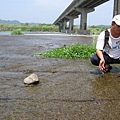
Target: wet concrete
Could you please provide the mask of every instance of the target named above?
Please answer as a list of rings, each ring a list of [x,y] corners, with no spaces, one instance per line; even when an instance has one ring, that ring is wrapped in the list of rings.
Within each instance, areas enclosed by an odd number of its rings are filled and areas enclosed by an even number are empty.
[[[48,34],[44,35],[42,34],[40,35],[32,35],[10,36],[0,36],[0,119],[3,120],[119,120],[120,118],[120,65],[113,65],[112,71],[102,77],[97,67],[92,65],[88,59],[65,59],[51,58],[47,58],[40,56],[33,57],[32,55],[65,45],[69,45],[75,43],[88,44],[92,43],[92,36],[82,36],[56,35]],[[23,83],[24,78],[30,75],[32,73],[36,73],[40,79],[40,83],[37,85],[26,86]]]

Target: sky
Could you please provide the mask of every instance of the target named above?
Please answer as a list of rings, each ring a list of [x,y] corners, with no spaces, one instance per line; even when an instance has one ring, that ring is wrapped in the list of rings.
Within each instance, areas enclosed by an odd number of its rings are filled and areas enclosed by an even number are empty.
[[[0,0],[0,19],[5,20],[17,20],[21,22],[22,23],[30,23],[32,22],[37,23],[41,23],[52,24],[72,2],[74,0]],[[96,7],[94,12],[88,13],[88,17],[87,22],[88,25],[110,25],[113,15],[113,4],[114,0],[109,0],[109,1],[104,3],[101,5],[97,7]],[[74,20],[74,24],[79,25],[80,21],[80,19],[78,18]]]

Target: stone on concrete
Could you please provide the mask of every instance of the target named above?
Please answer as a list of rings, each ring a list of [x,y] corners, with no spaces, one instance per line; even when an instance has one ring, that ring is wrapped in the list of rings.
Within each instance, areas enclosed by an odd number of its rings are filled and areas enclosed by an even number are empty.
[[[39,83],[39,81],[38,76],[34,73],[24,79],[24,84],[32,84]]]

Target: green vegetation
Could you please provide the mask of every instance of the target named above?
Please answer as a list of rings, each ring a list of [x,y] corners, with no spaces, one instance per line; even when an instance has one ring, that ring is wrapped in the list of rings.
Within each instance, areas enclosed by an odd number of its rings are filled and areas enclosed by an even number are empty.
[[[18,35],[22,34],[22,33],[21,29],[16,29],[11,31],[11,35]]]
[[[16,25],[18,24],[0,24],[0,31],[11,31],[21,29],[21,31],[25,31],[38,32],[59,32],[59,27],[51,24],[32,24],[26,23],[22,23],[20,24]],[[90,30],[90,34],[93,34],[98,35],[99,33],[107,28],[111,27],[109,26],[100,25],[102,26],[96,26],[92,25],[94,26],[90,26],[86,29],[89,30]],[[74,26],[74,30],[77,31],[75,30],[79,30],[79,26]]]
[[[49,32],[58,32],[59,30],[58,26],[57,26],[50,24],[29,24],[27,23],[23,24],[23,22],[21,25],[9,24],[0,24],[0,31],[11,31],[21,29],[21,31],[28,31],[37,32],[39,31],[46,32],[44,31]]]
[[[107,25],[105,26],[106,25],[94,26],[94,25],[89,27],[86,29],[90,30],[90,34],[92,34],[96,35],[101,34],[99,33],[106,29],[111,27]]]
[[[41,53],[39,54],[46,57],[59,58],[90,58],[94,53],[95,55],[95,49],[96,51],[95,46],[96,45],[90,45],[90,46],[85,44],[79,45],[81,44],[76,43],[78,44],[74,44],[69,46],[65,46],[65,45],[59,48],[54,49],[49,51],[45,53]]]

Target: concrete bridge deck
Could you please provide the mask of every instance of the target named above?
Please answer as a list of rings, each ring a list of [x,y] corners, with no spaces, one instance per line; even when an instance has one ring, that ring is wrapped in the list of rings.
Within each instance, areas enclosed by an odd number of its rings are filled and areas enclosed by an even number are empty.
[[[86,32],[87,24],[87,13],[92,12],[95,10],[94,8],[110,0],[88,0],[90,1],[86,0],[73,0],[73,1],[65,10],[56,20],[53,24],[58,25],[60,29],[60,31],[64,31],[63,32],[67,30],[66,27],[67,29],[66,25],[67,27],[67,22],[69,22],[69,28],[67,32],[72,32],[73,30],[74,19],[78,18],[80,14],[81,16],[80,25],[80,29],[81,31],[86,33],[87,31]]]

